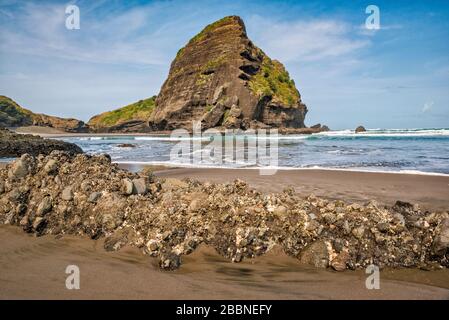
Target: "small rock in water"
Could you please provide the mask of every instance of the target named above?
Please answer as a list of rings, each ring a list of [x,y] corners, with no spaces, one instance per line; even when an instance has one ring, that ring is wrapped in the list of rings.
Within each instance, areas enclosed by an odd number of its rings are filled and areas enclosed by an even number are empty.
[[[136,148],[136,145],[127,143],[122,143],[124,144],[118,144],[117,147],[124,148]]]
[[[366,132],[366,130],[363,126],[359,126],[355,129],[355,133]]]

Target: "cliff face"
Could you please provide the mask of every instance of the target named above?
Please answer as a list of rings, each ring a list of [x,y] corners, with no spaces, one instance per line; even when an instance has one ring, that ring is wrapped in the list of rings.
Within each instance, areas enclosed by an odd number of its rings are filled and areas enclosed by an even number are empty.
[[[169,130],[179,128],[191,128],[193,120],[202,121],[203,129],[214,127],[237,128],[247,129],[264,127],[295,128],[303,128],[307,108],[301,101],[300,95],[284,66],[279,62],[271,59],[248,39],[243,21],[238,16],[229,16],[209,25],[193,38],[180,50],[171,65],[169,74],[156,100],[156,107],[149,120],[149,127],[154,130]]]
[[[51,127],[60,130],[70,132],[88,132],[88,127],[84,122],[76,119],[68,119],[50,116],[43,114],[36,114],[27,109],[23,108],[11,99],[5,96],[0,96],[0,127],[5,127],[36,126]]]
[[[95,132],[144,132],[151,131],[147,124],[147,121],[154,109],[156,96],[139,101],[118,109],[100,114],[93,117],[89,120],[88,124],[91,130]]]

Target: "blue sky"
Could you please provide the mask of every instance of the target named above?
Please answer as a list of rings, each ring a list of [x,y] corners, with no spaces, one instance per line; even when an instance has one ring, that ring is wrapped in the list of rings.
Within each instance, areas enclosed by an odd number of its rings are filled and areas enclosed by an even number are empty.
[[[271,57],[284,63],[309,108],[306,124],[324,123],[335,129],[353,128],[360,124],[373,128],[449,127],[449,1],[238,1],[70,1],[24,1],[0,0],[0,94],[9,96],[24,106],[36,112],[87,120],[93,115],[157,94],[168,73],[169,66],[178,49],[206,25],[227,15],[239,15],[244,19],[249,37]],[[81,30],[66,30],[65,25],[65,9],[68,4],[75,4],[80,8]],[[380,30],[374,31],[365,29],[366,8],[370,3],[380,7]]]

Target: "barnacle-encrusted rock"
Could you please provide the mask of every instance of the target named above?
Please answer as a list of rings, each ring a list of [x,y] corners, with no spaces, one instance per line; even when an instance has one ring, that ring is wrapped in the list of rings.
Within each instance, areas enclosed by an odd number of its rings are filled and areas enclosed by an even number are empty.
[[[178,268],[184,255],[192,253],[200,244],[212,245],[218,253],[234,262],[262,255],[276,247],[302,262],[318,267],[331,267],[336,270],[363,268],[371,264],[394,267],[449,266],[448,238],[449,214],[445,212],[427,212],[415,205],[399,201],[392,207],[386,207],[374,201],[365,204],[331,201],[313,196],[302,198],[292,189],[286,189],[281,193],[267,194],[256,191],[240,180],[224,184],[201,183],[193,180],[162,179],[154,178],[147,172],[134,173],[128,172],[111,163],[110,156],[73,155],[54,150],[49,156],[36,156],[24,155],[0,171],[0,223],[20,226],[24,231],[38,234],[65,234],[86,235],[94,239],[105,238],[104,248],[112,252],[128,245],[141,248],[144,253],[159,258],[161,268],[171,270]],[[47,173],[46,166],[54,161],[58,166]]]

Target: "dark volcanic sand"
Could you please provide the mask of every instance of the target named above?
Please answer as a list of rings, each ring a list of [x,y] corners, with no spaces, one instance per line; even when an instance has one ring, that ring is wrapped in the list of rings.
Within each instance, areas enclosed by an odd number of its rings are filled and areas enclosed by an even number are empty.
[[[387,205],[392,205],[398,200],[419,204],[423,208],[429,210],[445,211],[449,210],[449,176],[441,176],[406,174],[359,172],[331,170],[280,170],[273,176],[264,176],[259,174],[259,170],[247,169],[192,169],[180,168],[161,170],[157,168],[156,175],[161,177],[182,178],[190,178],[217,183],[230,182],[238,178],[247,182],[253,187],[265,192],[280,192],[288,186],[293,186],[297,192],[306,197],[312,193],[318,196],[334,200],[338,199],[348,202],[366,202],[373,199]],[[127,167],[136,171],[139,167]]]
[[[347,271],[340,273],[310,268],[299,265],[296,259],[287,256],[277,250],[259,258],[237,264],[225,260],[208,247],[200,248],[192,254],[184,257],[184,263],[179,271],[167,272],[158,270],[155,259],[142,255],[136,248],[126,248],[118,252],[109,253],[104,251],[101,240],[97,241],[78,237],[64,237],[56,240],[53,236],[36,237],[25,233],[17,227],[0,226],[0,299],[212,299],[449,299],[449,270],[444,270],[428,272],[419,270],[389,270],[381,271],[380,290],[368,290],[365,286],[366,276],[363,271]],[[69,290],[65,288],[65,268],[70,264],[76,264],[80,269],[80,290]]]

